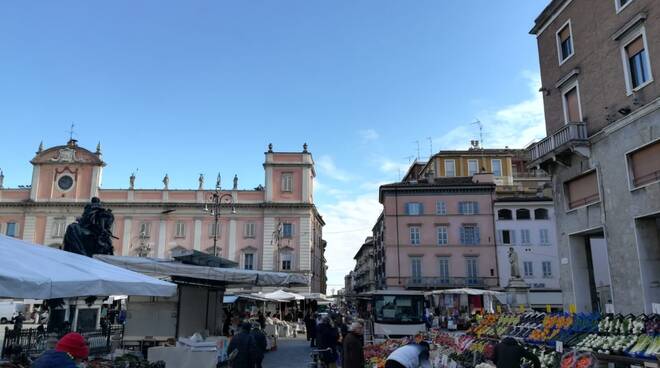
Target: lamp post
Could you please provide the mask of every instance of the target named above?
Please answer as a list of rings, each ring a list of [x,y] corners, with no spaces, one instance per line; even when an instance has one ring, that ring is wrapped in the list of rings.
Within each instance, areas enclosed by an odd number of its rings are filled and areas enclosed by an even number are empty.
[[[220,214],[221,203],[224,198],[228,198],[231,200],[225,203],[231,203],[231,214],[236,214],[233,197],[230,193],[220,194],[221,184],[221,177],[219,173],[218,174],[214,191],[209,197],[210,203],[212,207],[209,211],[208,203],[205,204],[204,211],[208,213],[214,217],[213,245],[213,255],[217,257],[217,240],[218,226]]]

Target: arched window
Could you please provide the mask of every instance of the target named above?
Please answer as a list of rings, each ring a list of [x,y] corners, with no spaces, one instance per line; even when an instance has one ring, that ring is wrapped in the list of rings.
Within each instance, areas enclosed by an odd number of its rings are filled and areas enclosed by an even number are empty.
[[[512,212],[510,209],[501,209],[499,210],[498,211],[498,220],[511,220],[513,219]]]
[[[531,219],[531,215],[529,210],[527,209],[522,208],[516,210],[516,219],[519,220],[527,220]]]
[[[534,216],[536,220],[544,220],[548,219],[548,211],[547,209],[539,208],[534,210]]]

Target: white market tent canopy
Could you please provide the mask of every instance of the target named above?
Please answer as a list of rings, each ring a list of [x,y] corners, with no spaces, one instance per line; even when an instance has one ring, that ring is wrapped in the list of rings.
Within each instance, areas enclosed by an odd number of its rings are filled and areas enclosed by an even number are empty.
[[[0,235],[0,258],[2,262],[0,269],[0,297],[17,298],[47,299],[86,296],[132,295],[137,296],[161,296],[168,297],[176,294],[176,285],[102,262],[92,258],[41,245],[34,244],[10,237]]]
[[[476,289],[466,288],[461,288],[457,289],[453,289],[435,290],[426,294],[429,295],[447,294],[451,294],[480,295],[505,296],[505,294],[501,292],[489,290]]]
[[[334,301],[328,298],[327,298],[325,294],[319,293],[303,293],[299,294],[302,295],[305,299],[306,300],[315,300],[325,302],[330,302]]]
[[[309,281],[307,276],[299,274],[294,274],[279,272],[271,272],[230,268],[223,268],[185,264],[177,261],[143,257],[96,255],[95,258],[107,263],[151,276],[158,277],[186,278],[219,282],[229,285],[279,286],[300,285],[308,285]]]
[[[295,293],[287,292],[283,290],[278,290],[273,292],[264,294],[263,295],[264,298],[272,300],[285,302],[297,300],[303,300],[306,298],[303,296]]]

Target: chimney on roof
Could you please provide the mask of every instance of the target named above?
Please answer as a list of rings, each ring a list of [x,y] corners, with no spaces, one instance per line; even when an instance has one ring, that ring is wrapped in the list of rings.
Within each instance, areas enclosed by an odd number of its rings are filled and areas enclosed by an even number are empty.
[[[479,149],[479,140],[471,140],[470,142],[471,146],[470,149],[473,150]]]

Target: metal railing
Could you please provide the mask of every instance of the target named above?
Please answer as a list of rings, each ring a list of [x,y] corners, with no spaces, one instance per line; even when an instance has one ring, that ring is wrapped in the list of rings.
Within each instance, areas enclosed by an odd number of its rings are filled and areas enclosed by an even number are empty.
[[[473,287],[492,287],[497,286],[497,277],[411,277],[406,280],[406,287],[411,288],[425,288],[429,289],[434,288],[450,288]]]
[[[565,144],[574,141],[586,141],[588,138],[587,134],[586,123],[569,123],[556,132],[528,148],[532,162],[539,159]]]
[[[27,354],[29,356],[37,356],[47,350],[47,345],[50,333],[36,328],[16,330],[11,330],[5,326],[5,333],[2,348],[1,357],[5,359],[18,352]],[[124,329],[124,325],[113,325],[104,329],[86,332],[81,332],[87,342],[91,356],[100,355],[110,353],[112,348],[111,341],[113,336],[118,336],[120,340],[123,339]],[[58,340],[69,331],[63,331],[56,334]]]

